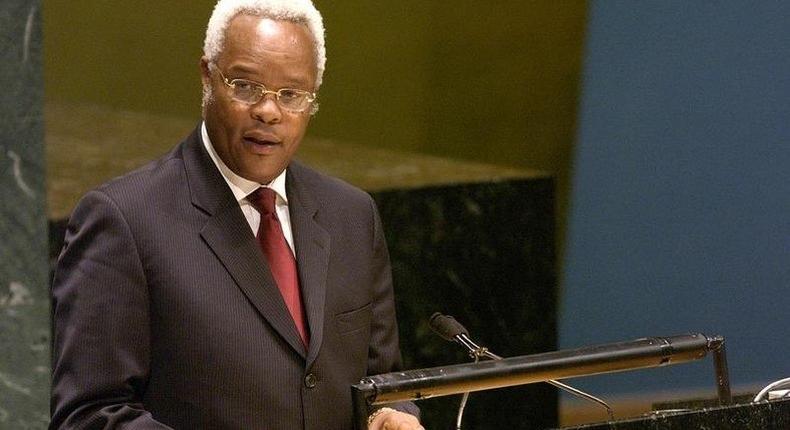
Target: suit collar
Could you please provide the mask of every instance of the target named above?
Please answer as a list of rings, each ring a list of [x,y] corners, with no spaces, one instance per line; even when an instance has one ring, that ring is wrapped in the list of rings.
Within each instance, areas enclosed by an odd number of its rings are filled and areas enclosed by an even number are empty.
[[[200,127],[196,127],[181,145],[182,156],[184,161],[185,171],[190,193],[190,198],[194,206],[211,215],[235,202],[227,184],[203,145],[200,135]]]

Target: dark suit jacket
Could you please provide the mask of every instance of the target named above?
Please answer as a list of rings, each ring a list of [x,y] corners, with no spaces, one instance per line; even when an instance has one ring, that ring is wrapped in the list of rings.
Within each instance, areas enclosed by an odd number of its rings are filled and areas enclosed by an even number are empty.
[[[294,162],[287,169],[287,189],[301,287],[310,331],[310,349],[305,350],[251,230],[229,188],[208,155],[196,130],[167,156],[85,195],[72,214],[53,284],[54,344],[52,428],[133,428],[311,430],[352,428],[350,385],[366,375],[396,370],[400,363],[389,261],[378,215],[371,198],[362,191]]]

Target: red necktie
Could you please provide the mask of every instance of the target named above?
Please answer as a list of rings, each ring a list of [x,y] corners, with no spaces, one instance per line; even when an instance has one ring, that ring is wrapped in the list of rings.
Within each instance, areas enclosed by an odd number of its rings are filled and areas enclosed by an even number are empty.
[[[253,206],[258,210],[261,216],[260,224],[256,238],[268,262],[275,281],[282,295],[286,305],[293,319],[304,344],[308,345],[309,339],[306,322],[301,300],[297,269],[294,256],[284,236],[275,208],[276,193],[272,189],[261,187],[251,194],[248,198]]]

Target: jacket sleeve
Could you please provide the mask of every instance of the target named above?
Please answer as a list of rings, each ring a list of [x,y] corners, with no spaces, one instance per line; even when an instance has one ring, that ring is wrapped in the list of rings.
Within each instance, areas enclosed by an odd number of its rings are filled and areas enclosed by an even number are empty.
[[[108,195],[100,191],[92,191],[81,200],[69,221],[64,246],[58,262],[52,288],[53,320],[53,363],[50,428],[111,429],[165,429],[170,428],[158,422],[143,408],[142,396],[149,376],[150,340],[149,300],[144,271],[132,231],[121,210]]]
[[[374,264],[373,271],[373,300],[371,336],[368,360],[368,374],[372,375],[393,372],[401,369],[402,365],[398,334],[390,260],[381,222],[375,203],[371,200],[373,215],[373,257]],[[419,409],[413,402],[402,402],[393,404],[387,406],[419,417]]]

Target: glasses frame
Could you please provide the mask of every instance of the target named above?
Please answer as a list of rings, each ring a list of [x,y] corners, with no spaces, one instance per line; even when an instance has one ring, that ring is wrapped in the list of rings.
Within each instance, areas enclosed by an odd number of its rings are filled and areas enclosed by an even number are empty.
[[[302,113],[308,110],[312,107],[311,114],[317,113],[318,104],[314,101],[318,98],[316,93],[294,88],[281,88],[277,90],[269,90],[264,84],[247,79],[238,78],[230,80],[226,78],[220,68],[213,62],[209,62],[208,66],[210,70],[216,70],[226,86],[231,89],[235,89],[238,82],[244,82],[253,85],[256,89],[256,94],[260,94],[256,101],[252,102],[239,99],[231,94],[232,99],[241,103],[252,106],[258,103],[265,98],[267,94],[273,94],[275,97],[275,101],[279,107],[290,112],[298,113]],[[290,108],[283,105],[280,100],[282,91],[293,91],[307,96],[307,105],[301,110]]]

